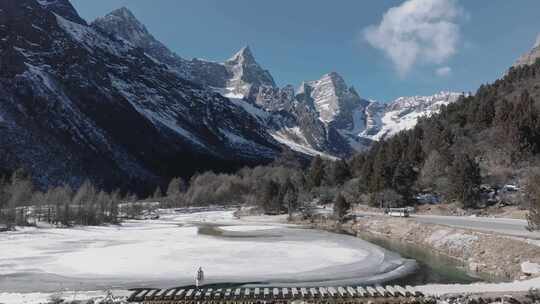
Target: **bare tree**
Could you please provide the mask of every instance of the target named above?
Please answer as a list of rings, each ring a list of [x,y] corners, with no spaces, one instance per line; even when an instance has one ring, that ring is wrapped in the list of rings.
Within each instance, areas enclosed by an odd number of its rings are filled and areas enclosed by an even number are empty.
[[[335,199],[334,202],[334,214],[339,221],[342,221],[351,207],[350,203],[340,194],[338,194]]]

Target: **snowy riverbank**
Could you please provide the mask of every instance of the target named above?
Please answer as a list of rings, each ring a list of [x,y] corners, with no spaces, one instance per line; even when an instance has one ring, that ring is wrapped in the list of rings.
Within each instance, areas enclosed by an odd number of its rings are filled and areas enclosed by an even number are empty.
[[[297,285],[372,284],[398,278],[415,270],[415,263],[358,238],[309,229],[285,223],[284,217],[257,217],[235,218],[232,211],[223,211],[192,213],[176,213],[164,209],[159,220],[129,221],[120,226],[94,227],[78,227],[66,229],[48,229],[26,228],[0,234],[0,247],[2,251],[0,258],[0,292],[54,292],[64,290],[90,290],[122,289],[141,286],[150,286],[168,287],[193,284],[193,277],[196,269],[201,265],[205,270],[208,283],[267,283],[276,286]]]
[[[201,264],[205,269],[209,283],[232,282],[265,282],[277,286],[374,284],[407,275],[415,264],[379,247],[355,237],[308,229],[302,226],[287,223],[285,216],[248,216],[236,219],[233,211],[193,212],[178,213],[171,210],[161,210],[161,219],[151,221],[129,221],[121,226],[95,227],[78,227],[67,229],[45,229],[27,228],[0,234],[0,244],[3,254],[0,258],[0,303],[10,304],[28,303],[44,303],[52,296],[81,300],[106,297],[106,290],[114,290],[114,296],[127,296],[127,288],[145,286],[167,287],[192,284],[194,271]],[[534,287],[540,287],[540,278],[506,283],[446,284],[426,284],[417,288],[429,296],[456,293],[501,292],[525,292]]]

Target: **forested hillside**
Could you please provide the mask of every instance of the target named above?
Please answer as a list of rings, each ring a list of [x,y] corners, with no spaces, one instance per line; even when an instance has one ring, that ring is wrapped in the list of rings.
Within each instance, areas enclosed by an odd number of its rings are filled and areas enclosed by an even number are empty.
[[[540,87],[540,62],[533,65],[510,69],[506,76],[490,85],[481,86],[474,96],[465,97],[458,101],[443,108],[440,114],[421,120],[415,128],[376,145],[367,153],[357,155],[350,162],[356,177],[360,179],[360,191],[373,194],[383,192],[394,191],[406,202],[410,201],[416,193],[423,192],[435,193],[447,200],[458,200],[468,207],[476,207],[480,197],[481,183],[497,189],[508,183],[525,185],[527,175],[537,170],[540,145],[539,101]]]

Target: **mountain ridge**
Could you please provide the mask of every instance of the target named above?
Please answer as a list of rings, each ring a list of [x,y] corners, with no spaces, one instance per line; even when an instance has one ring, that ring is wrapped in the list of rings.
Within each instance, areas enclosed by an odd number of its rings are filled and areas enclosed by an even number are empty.
[[[277,158],[284,149],[296,150],[298,157],[321,155],[329,158],[348,157],[371,146],[375,140],[371,133],[361,134],[372,124],[370,132],[382,127],[382,111],[387,107],[364,99],[335,72],[323,75],[319,80],[305,82],[296,89],[292,86],[278,87],[269,71],[259,65],[249,47],[245,47],[222,63],[197,59],[187,60],[171,51],[154,37],[128,9],[122,8],[89,24],[80,17],[67,0],[7,0],[0,3],[0,19],[5,26],[0,31],[6,39],[0,41],[0,82],[0,152],[0,172],[10,172],[20,167],[29,171],[38,181],[38,185],[79,184],[88,179],[98,185],[113,185],[146,191],[174,176],[188,177],[202,170],[233,171],[243,166],[268,163]]]
[[[174,176],[188,177],[201,170],[233,171],[245,165],[254,165],[272,161],[281,153],[282,146],[269,135],[260,123],[241,108],[215,92],[183,78],[130,43],[83,23],[71,21],[58,14],[54,6],[44,6],[34,0],[7,0],[0,3],[1,36],[6,38],[0,42],[0,58],[10,59],[0,61],[0,115],[3,121],[0,130],[0,169],[8,172],[20,168],[27,170],[41,186],[64,184],[78,185],[88,178],[99,186],[113,185],[139,191],[151,191],[159,184]]]

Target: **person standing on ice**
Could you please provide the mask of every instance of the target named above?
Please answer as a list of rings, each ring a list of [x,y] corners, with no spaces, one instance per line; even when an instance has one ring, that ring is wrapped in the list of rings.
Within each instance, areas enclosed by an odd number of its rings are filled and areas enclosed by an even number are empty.
[[[197,272],[196,279],[196,288],[199,289],[199,286],[202,285],[202,284],[204,280],[204,273],[201,266],[198,270]]]

